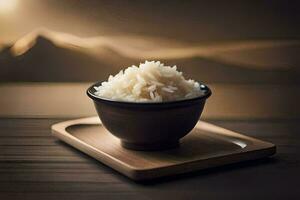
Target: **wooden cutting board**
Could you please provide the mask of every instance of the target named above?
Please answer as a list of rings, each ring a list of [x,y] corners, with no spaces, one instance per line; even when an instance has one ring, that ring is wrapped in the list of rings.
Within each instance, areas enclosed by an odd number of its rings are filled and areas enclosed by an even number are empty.
[[[116,170],[134,180],[143,180],[184,173],[207,168],[243,161],[256,159],[273,155],[276,151],[276,145],[243,135],[211,124],[205,122],[199,121],[195,128],[186,136],[181,140],[181,144],[179,148],[162,151],[155,151],[149,152],[128,150],[121,147],[119,139],[110,134],[102,125],[98,117],[91,117],[61,122],[52,126],[52,131],[53,135],[74,147]]]

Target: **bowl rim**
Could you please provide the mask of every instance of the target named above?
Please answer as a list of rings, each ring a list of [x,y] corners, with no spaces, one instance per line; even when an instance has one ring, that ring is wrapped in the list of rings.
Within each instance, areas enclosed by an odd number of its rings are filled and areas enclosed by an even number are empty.
[[[199,84],[204,86],[206,90],[206,93],[204,94],[193,98],[183,99],[172,101],[154,102],[137,102],[123,101],[106,98],[96,95],[90,90],[94,89],[95,86],[97,86],[101,85],[102,82],[97,82],[93,84],[86,90],[86,94],[92,99],[95,101],[100,101],[110,103],[124,104],[131,105],[160,105],[173,104],[180,103],[197,101],[201,100],[206,99],[212,95],[212,92],[210,88],[205,84],[202,84],[204,83],[198,81]]]

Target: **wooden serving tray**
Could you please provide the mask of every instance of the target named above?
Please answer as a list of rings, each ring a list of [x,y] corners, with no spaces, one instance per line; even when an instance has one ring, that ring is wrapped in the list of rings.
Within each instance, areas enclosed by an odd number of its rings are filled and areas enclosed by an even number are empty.
[[[153,152],[127,150],[121,147],[119,139],[110,134],[102,125],[98,117],[91,117],[61,122],[52,126],[52,132],[55,136],[74,147],[98,160],[134,180],[141,180],[157,178],[159,177],[184,173],[207,168],[270,156],[276,152],[276,148],[274,144],[269,143],[234,132],[205,122],[199,121],[194,129],[186,136],[181,140],[181,144],[179,148],[161,151],[151,151]]]

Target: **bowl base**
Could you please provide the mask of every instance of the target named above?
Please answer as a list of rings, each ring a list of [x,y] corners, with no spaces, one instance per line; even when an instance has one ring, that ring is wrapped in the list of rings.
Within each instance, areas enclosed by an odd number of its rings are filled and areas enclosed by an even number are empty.
[[[152,143],[148,144],[140,143],[133,143],[129,142],[121,141],[121,146],[124,148],[132,150],[143,151],[154,151],[170,149],[179,147],[179,141],[165,142]]]

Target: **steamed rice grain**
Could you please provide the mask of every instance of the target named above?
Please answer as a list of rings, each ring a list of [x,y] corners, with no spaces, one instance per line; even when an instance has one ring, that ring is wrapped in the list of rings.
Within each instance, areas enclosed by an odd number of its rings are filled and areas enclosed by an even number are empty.
[[[166,66],[158,61],[146,61],[145,63],[141,63],[138,67],[133,65],[124,70],[122,70],[114,76],[110,75],[108,81],[102,82],[101,86],[93,88],[96,90],[95,94],[102,97],[114,100],[134,102],[153,102],[174,101],[183,99],[196,97],[203,94],[199,83],[191,79],[187,80],[183,77],[182,72],[177,71],[177,67]]]

